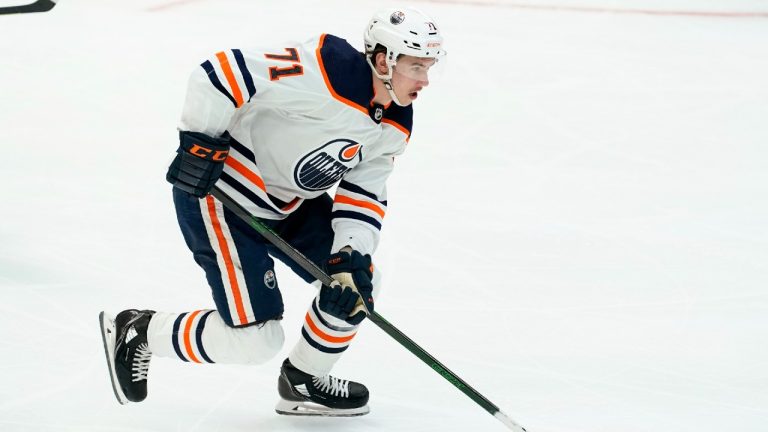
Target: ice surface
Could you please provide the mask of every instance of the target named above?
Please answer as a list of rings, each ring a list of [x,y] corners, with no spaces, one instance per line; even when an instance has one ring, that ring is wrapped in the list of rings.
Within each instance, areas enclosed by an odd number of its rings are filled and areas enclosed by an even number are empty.
[[[768,19],[590,13],[510,7],[533,2],[478,1],[461,4],[427,1],[414,3],[435,16],[445,35],[450,58],[442,81],[433,83],[417,101],[414,135],[389,184],[389,208],[377,261],[387,284],[376,309],[531,432],[768,431]],[[197,0],[62,0],[50,14],[0,17],[0,405],[0,431],[501,431],[505,427],[372,325],[365,326],[335,372],[364,382],[372,389],[371,415],[356,419],[299,419],[274,415],[278,366],[296,339],[312,290],[280,266],[278,272],[288,308],[284,323],[288,340],[282,354],[264,366],[197,366],[162,358],[153,360],[147,402],[123,407],[116,404],[109,384],[97,324],[98,311],[139,307],[183,311],[212,306],[208,290],[178,231],[164,174],[177,142],[176,127],[188,74],[203,58],[221,49],[270,44],[330,31],[360,46],[362,29],[374,9],[392,2]],[[551,1],[549,5],[706,11],[768,11],[768,1]]]

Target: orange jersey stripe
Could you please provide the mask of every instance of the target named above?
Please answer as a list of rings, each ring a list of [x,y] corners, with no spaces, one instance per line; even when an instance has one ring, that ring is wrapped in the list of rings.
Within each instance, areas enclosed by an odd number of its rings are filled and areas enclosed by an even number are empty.
[[[216,56],[220,64],[231,89],[238,108],[243,105],[243,99],[241,91],[238,85],[231,67],[229,61],[226,56],[225,52],[218,52]]]
[[[189,357],[193,362],[197,363],[201,363],[201,361],[197,359],[192,348],[190,338],[190,332],[192,324],[195,318],[201,311],[199,310],[194,312],[188,317],[187,322],[184,329],[184,343],[186,351]]]
[[[302,200],[298,197],[296,197],[284,207],[281,209],[284,211],[288,211],[297,205]]]
[[[229,166],[239,173],[245,177],[266,193],[266,187],[263,179],[240,162],[235,159],[231,155],[225,160],[225,164]]]
[[[328,342],[333,343],[342,343],[347,342],[354,338],[356,332],[349,336],[343,337],[337,337],[329,335],[318,328],[311,318],[308,312],[305,317],[305,321],[315,335]]]
[[[396,128],[402,132],[406,135],[406,141],[409,141],[410,137],[410,132],[403,126],[396,122],[392,120],[388,119],[384,118],[386,119],[382,119],[382,122],[390,125]]]
[[[385,215],[385,211],[377,205],[370,202],[355,199],[342,195],[337,194],[335,197],[334,202],[338,203],[351,205],[371,210],[377,213],[383,219]]]
[[[330,82],[326,71],[324,65],[321,53],[321,49],[324,44],[326,34],[322,34],[319,43],[318,47],[316,50],[316,56],[318,60],[318,63],[326,85],[329,91],[334,98],[346,104],[351,107],[356,109],[362,112],[367,116],[368,114],[368,110],[352,101],[345,98],[336,93],[332,86]]]
[[[229,249],[216,213],[214,201],[213,197],[209,195],[206,197],[210,218],[222,253],[222,257],[225,263],[227,274],[231,288],[240,324],[246,324],[247,320],[239,287]]]

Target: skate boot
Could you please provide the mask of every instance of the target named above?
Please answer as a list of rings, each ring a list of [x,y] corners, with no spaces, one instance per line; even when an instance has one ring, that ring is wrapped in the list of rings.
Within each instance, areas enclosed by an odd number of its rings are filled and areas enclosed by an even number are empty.
[[[99,313],[100,322],[105,353],[115,396],[120,404],[143,401],[147,395],[147,375],[151,357],[147,339],[147,328],[154,311],[129,309],[121,312],[113,319],[104,312]]]
[[[334,417],[359,416],[366,414],[370,411],[367,403],[369,396],[367,388],[360,383],[344,380],[328,375],[320,377],[307,374],[295,368],[287,358],[283,363],[278,383],[278,390],[281,398],[276,407],[276,413],[287,415],[329,416]]]

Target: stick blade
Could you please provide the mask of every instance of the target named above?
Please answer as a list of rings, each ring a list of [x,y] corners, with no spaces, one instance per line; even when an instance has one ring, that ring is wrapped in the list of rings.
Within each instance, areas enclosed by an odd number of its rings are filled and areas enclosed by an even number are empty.
[[[511,430],[515,432],[526,432],[526,429],[517,423],[504,413],[500,410],[493,414],[495,418],[496,418],[504,424]]]
[[[38,0],[27,4],[16,6],[0,7],[0,15],[15,14],[31,13],[44,12],[50,11],[56,4],[57,0]]]

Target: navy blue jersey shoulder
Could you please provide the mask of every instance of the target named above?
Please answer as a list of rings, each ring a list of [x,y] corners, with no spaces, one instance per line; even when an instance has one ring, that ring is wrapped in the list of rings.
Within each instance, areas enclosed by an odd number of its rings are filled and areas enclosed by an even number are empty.
[[[345,40],[330,34],[325,34],[320,51],[321,58],[326,75],[331,86],[336,94],[358,105],[363,109],[369,109],[372,105],[372,100],[374,96],[373,85],[373,75],[364,55],[358,51]],[[410,137],[413,123],[413,111],[412,106],[402,107],[392,103],[384,112],[383,118],[396,123],[406,129]]]
[[[409,138],[412,132],[413,122],[413,109],[412,104],[404,107],[392,103],[386,110],[383,117],[395,122],[405,128],[408,132]]]
[[[363,107],[368,107],[373,96],[373,89],[372,74],[363,54],[358,51],[345,40],[326,33],[320,53],[327,77],[333,89],[338,95]]]

